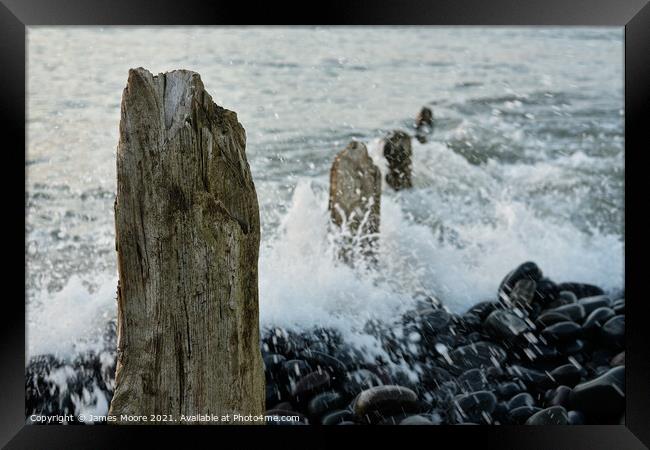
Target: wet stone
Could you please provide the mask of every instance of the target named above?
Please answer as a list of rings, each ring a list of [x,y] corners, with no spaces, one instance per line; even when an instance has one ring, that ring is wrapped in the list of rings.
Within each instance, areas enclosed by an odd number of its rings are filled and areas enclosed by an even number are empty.
[[[543,388],[552,385],[552,381],[546,373],[533,369],[528,368],[518,365],[513,365],[508,368],[508,373],[515,378],[520,380],[529,387]]]
[[[450,361],[452,361],[449,368],[460,373],[470,369],[483,367],[487,368],[493,366],[501,364],[505,361],[507,354],[499,345],[483,341],[456,348],[447,354]]]
[[[438,310],[433,310],[420,314],[419,318],[420,329],[425,333],[435,335],[444,330],[449,324],[451,320],[451,317],[449,313],[443,309],[436,309]]]
[[[496,392],[498,396],[504,399],[509,399],[517,394],[523,392],[524,388],[521,384],[513,382],[505,382],[498,385],[496,389]]]
[[[365,360],[365,355],[359,350],[349,345],[343,344],[337,350],[332,356],[333,356],[344,364],[348,370],[353,370],[360,369],[362,364]]]
[[[402,420],[399,424],[402,425],[435,425],[436,423],[429,418],[423,415],[412,415]]]
[[[267,383],[265,388],[266,390],[266,405],[276,405],[284,400],[282,392],[279,386],[273,383]]]
[[[458,377],[458,383],[462,391],[469,392],[473,392],[488,389],[490,386],[490,384],[485,373],[480,369],[472,369],[465,372]]]
[[[283,355],[275,354],[271,353],[263,356],[263,360],[264,368],[267,380],[275,379],[280,372],[283,364],[287,359]]]
[[[588,316],[596,309],[602,307],[611,307],[612,302],[609,296],[605,295],[597,295],[599,296],[586,297],[579,300],[578,299],[578,303],[582,305],[585,310],[585,314]]]
[[[569,317],[573,321],[579,323],[583,321],[586,316],[584,307],[577,303],[573,304],[570,304],[547,310],[547,312],[555,312],[563,314]]]
[[[625,335],[625,315],[620,315],[614,317],[610,319],[602,326],[601,330],[601,334],[606,343],[611,346],[619,346],[623,343]]]
[[[343,391],[350,396],[355,396],[359,393],[367,389],[374,387],[379,386],[384,384],[378,376],[369,370],[365,369],[360,369],[346,374],[343,384]]]
[[[487,330],[497,338],[503,338],[511,340],[515,340],[530,329],[527,323],[522,319],[510,311],[504,310],[495,310],[486,318],[484,325]]]
[[[553,406],[559,406],[568,407],[570,392],[571,394],[571,387],[564,385],[562,385],[553,390],[552,391],[550,397],[549,404]]]
[[[553,325],[559,322],[572,321],[568,315],[554,311],[546,311],[537,317],[535,323],[538,328],[542,329],[548,326]]]
[[[572,390],[569,401],[571,408],[583,412],[587,418],[594,419],[589,421],[597,423],[600,419],[618,417],[623,413],[625,406],[625,396],[624,392],[625,374],[625,366],[619,366],[609,370],[605,373],[594,379],[577,385]]]
[[[340,377],[347,372],[347,367],[339,360],[323,352],[311,350],[306,350],[301,353],[301,357],[307,361],[314,370],[321,370],[329,372],[334,378]]]
[[[316,371],[309,374],[303,377],[297,382],[292,390],[292,394],[296,402],[305,403],[317,393],[327,390],[331,384],[331,379],[329,373],[324,371],[320,372]]]
[[[371,388],[361,392],[354,402],[354,411],[356,416],[362,419],[366,419],[372,421],[376,421],[376,416],[389,416],[396,413],[417,412],[421,407],[418,401],[417,396],[412,390],[401,386],[393,385],[386,385]]]
[[[534,406],[535,402],[533,398],[530,394],[526,392],[521,393],[516,395],[508,401],[507,405],[508,411],[522,406]]]
[[[484,301],[476,304],[469,309],[466,314],[476,314],[481,320],[481,321],[485,320],[490,313],[500,306],[499,302],[491,301]]]
[[[582,327],[574,322],[570,321],[563,322],[558,322],[543,329],[541,333],[542,337],[548,341],[546,342],[555,342],[571,340],[581,335],[582,331]]]
[[[624,298],[619,300],[615,301],[612,306],[612,308],[617,315],[625,314],[625,302]]]
[[[625,351],[623,351],[615,356],[611,359],[610,364],[613,367],[620,366],[624,366],[625,364]]]
[[[596,286],[583,283],[579,283],[567,282],[558,284],[558,289],[561,291],[567,291],[571,292],[579,299],[592,296],[603,295],[604,291],[600,288]]]
[[[539,280],[538,279],[535,294],[535,302],[536,302],[542,305],[547,305],[555,301],[558,297],[560,291],[557,285],[551,280],[547,278],[543,278]]]
[[[454,398],[454,404],[455,422],[460,423],[469,421],[474,422],[485,422],[489,423],[491,420],[491,416],[497,404],[497,399],[493,393],[488,391],[480,391],[461,395]]]
[[[555,379],[556,383],[567,386],[572,387],[579,383],[583,375],[583,371],[582,371],[572,364],[566,364],[556,368],[550,372],[551,377]]]
[[[566,409],[560,406],[554,406],[545,409],[534,414],[526,421],[526,425],[567,425],[569,422],[568,415]]]
[[[289,360],[281,363],[281,369],[285,380],[290,378],[297,379],[313,371],[312,367],[304,360]]]
[[[583,326],[583,330],[590,332],[600,329],[608,320],[615,316],[614,310],[608,307],[600,307],[593,310],[584,321]]]
[[[340,393],[331,391],[333,392],[325,392],[317,395],[311,399],[308,405],[308,415],[314,419],[318,419],[327,412],[334,410],[343,406],[346,404],[346,400]]]
[[[538,412],[542,410],[542,408],[537,407],[529,405],[521,406],[508,411],[507,416],[509,423],[514,424],[520,425],[525,423],[531,416]]]
[[[582,425],[586,424],[585,417],[583,413],[579,411],[571,410],[572,411],[568,411],[568,417],[570,426],[571,425]]]
[[[534,281],[539,281],[542,277],[542,272],[534,262],[525,262],[509,273],[502,281],[498,290],[498,298],[502,301],[504,296],[508,298],[510,295],[517,282],[522,279],[530,279]]]
[[[548,345],[543,344],[540,342],[532,343],[525,347],[522,358],[524,360],[529,360],[536,363],[539,362],[547,362],[555,360],[561,355],[556,348]]]
[[[557,348],[560,353],[567,356],[572,355],[576,355],[585,350],[585,341],[578,339],[563,341],[557,344]]]
[[[339,410],[330,413],[324,416],[321,421],[321,425],[336,425],[346,421],[353,421],[355,417],[351,411],[347,410]]]

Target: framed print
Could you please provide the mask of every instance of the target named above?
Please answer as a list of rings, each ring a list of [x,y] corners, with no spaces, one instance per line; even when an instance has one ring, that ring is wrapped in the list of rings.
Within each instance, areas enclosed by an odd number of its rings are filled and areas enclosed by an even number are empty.
[[[7,232],[23,233],[7,256],[7,309],[3,326],[2,441],[9,448],[111,448],[138,433],[187,443],[194,433],[216,439],[223,433],[309,447],[367,433],[400,446],[417,437],[499,448],[648,448],[649,364],[645,334],[643,242],[646,227],[642,157],[647,138],[642,128],[650,96],[650,8],[644,0],[573,2],[393,2],[321,4],[308,12],[270,4],[67,1],[4,1],[0,7],[3,117]],[[22,289],[24,304],[12,293]]]

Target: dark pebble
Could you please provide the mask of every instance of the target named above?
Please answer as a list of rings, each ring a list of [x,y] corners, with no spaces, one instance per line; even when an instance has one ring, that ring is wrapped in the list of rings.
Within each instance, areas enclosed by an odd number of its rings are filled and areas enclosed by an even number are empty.
[[[578,339],[574,339],[576,340],[563,341],[557,344],[557,348],[560,353],[567,356],[571,355],[575,355],[585,350],[585,341]]]
[[[446,329],[451,320],[450,314],[442,308],[433,310],[420,314],[418,319],[421,331],[430,335],[435,335]]]
[[[282,355],[270,353],[263,356],[263,363],[267,381],[277,378],[277,377],[281,370],[282,364],[286,361],[286,357]]]
[[[511,340],[514,340],[521,336],[530,329],[527,323],[521,318],[516,315],[512,312],[505,310],[495,310],[487,317],[484,323],[484,327],[494,336],[498,338],[503,338]]]
[[[400,425],[435,425],[435,423],[428,418],[422,415],[411,415],[402,420],[399,424]]]
[[[340,411],[335,411],[328,414],[323,417],[321,421],[321,425],[336,425],[346,421],[353,421],[355,416],[351,411],[347,410],[338,410]]]
[[[354,370],[359,369],[365,360],[365,355],[361,351],[356,348],[346,344],[342,344],[336,351],[332,356],[333,356],[344,364],[348,370]]]
[[[370,388],[361,392],[354,402],[354,411],[356,416],[363,419],[374,413],[380,413],[381,415],[388,416],[395,413],[410,412],[418,412],[419,406],[417,396],[412,390],[401,386],[393,385],[387,385]]]
[[[510,294],[510,302],[512,305],[516,305],[522,308],[529,308],[532,304],[534,300],[537,288],[537,283],[533,280],[528,278],[524,278],[516,282]]]
[[[534,369],[528,368],[518,365],[513,365],[508,368],[508,373],[512,376],[520,380],[526,384],[526,386],[539,388],[550,387],[553,383],[546,373]]]
[[[276,405],[284,400],[280,387],[276,384],[267,382],[265,387],[266,391],[266,405]]]
[[[583,412],[590,422],[598,422],[600,418],[617,418],[623,413],[625,406],[625,396],[624,392],[625,380],[625,366],[619,366],[609,370],[605,373],[594,379],[577,385],[572,390],[569,401],[571,408]]]
[[[588,332],[592,332],[602,327],[602,325],[610,319],[615,316],[615,311],[608,307],[599,307],[592,311],[585,320],[583,324],[583,329]]]
[[[579,411],[572,410],[568,412],[569,425],[583,425],[587,422],[585,422],[585,417],[583,413]]]
[[[307,410],[311,418],[318,419],[327,412],[340,408],[346,404],[346,399],[338,392],[330,391],[332,392],[324,392],[313,397],[309,402]]]
[[[327,390],[331,384],[331,379],[329,373],[325,371],[315,371],[301,378],[295,385],[292,391],[292,394],[297,403],[305,403],[317,393]]]
[[[510,399],[515,395],[523,391],[525,388],[518,383],[512,382],[505,382],[497,385],[496,391],[497,395],[504,399]]]
[[[535,402],[533,398],[530,394],[526,392],[521,393],[516,395],[508,401],[507,405],[508,411],[522,406],[534,406]]]
[[[582,331],[582,327],[574,322],[570,321],[566,321],[564,322],[559,322],[549,326],[542,330],[541,334],[543,338],[547,340],[547,342],[554,342],[565,341],[579,337]]]
[[[611,359],[610,364],[613,367],[620,366],[624,366],[625,364],[625,351],[622,352],[616,355]]]
[[[575,322],[581,323],[586,316],[584,307],[578,303],[564,305],[556,308],[547,310],[547,312],[554,312],[563,314],[569,317],[569,319]]]
[[[334,357],[320,351],[306,350],[301,353],[302,358],[306,360],[315,371],[319,370],[326,371],[335,378],[340,377],[347,372],[347,368],[344,363]]]
[[[480,391],[471,393],[459,395],[454,400],[455,422],[464,422],[468,421],[475,422],[484,422],[488,421],[497,404],[497,400],[494,394],[488,391]]]
[[[571,394],[571,387],[564,385],[562,385],[551,391],[552,392],[550,396],[549,404],[553,406],[559,406],[568,407],[570,392]]]
[[[579,383],[583,375],[583,371],[582,371],[572,364],[566,364],[556,368],[550,372],[550,375],[558,384],[567,386],[572,387]]]
[[[615,301],[612,306],[612,308],[615,312],[617,315],[624,314],[625,314],[625,302],[624,298],[619,300]]]
[[[449,352],[448,356],[451,361],[450,369],[459,373],[474,368],[484,367],[486,368],[501,364],[506,360],[507,354],[499,345],[483,341],[481,341],[457,348]]]
[[[313,371],[312,367],[304,360],[290,360],[288,361],[284,361],[281,365],[283,373],[286,379],[292,378],[293,379],[297,379]]]
[[[558,297],[560,290],[556,284],[551,280],[547,278],[541,278],[537,283],[535,294],[535,301],[542,305],[547,305],[555,301]]]
[[[579,299],[592,296],[603,295],[604,291],[600,288],[596,286],[583,283],[579,283],[567,282],[558,284],[558,289],[561,291],[569,291],[576,295],[577,298]]]
[[[547,362],[556,360],[560,355],[560,354],[556,348],[548,345],[543,344],[540,342],[536,343],[532,343],[525,347],[525,357],[535,363],[542,362]]]
[[[461,374],[458,378],[458,383],[462,391],[467,392],[473,392],[487,389],[490,385],[486,375],[481,369],[471,369]]]
[[[533,406],[521,406],[508,411],[507,418],[510,423],[519,425],[523,424],[533,415],[543,409]]]
[[[493,301],[485,301],[476,304],[467,311],[466,314],[473,314],[477,315],[480,319],[482,321],[493,311],[498,307],[500,307],[500,303]]]
[[[559,322],[571,321],[571,319],[568,315],[551,310],[543,313],[539,315],[535,321],[535,323],[538,327],[542,329],[548,326],[553,325]]]
[[[567,425],[569,421],[567,412],[565,408],[560,406],[554,406],[545,409],[534,414],[526,421],[525,425]]]
[[[588,297],[580,299],[578,302],[580,304],[584,307],[586,316],[588,316],[595,310],[601,307],[611,307],[612,302],[609,296],[605,295],[597,295],[599,296]]]
[[[539,267],[533,262],[525,262],[509,273],[501,282],[498,291],[498,297],[501,301],[504,295],[508,298],[516,283],[520,280],[526,278],[536,281],[540,280],[543,275]]]
[[[620,315],[614,317],[610,319],[602,326],[601,330],[601,334],[607,344],[613,347],[620,346],[622,345],[624,340],[625,334],[625,315]]]
[[[343,384],[343,391],[350,396],[355,396],[364,390],[384,384],[378,376],[369,370],[365,369],[360,369],[346,374]]]

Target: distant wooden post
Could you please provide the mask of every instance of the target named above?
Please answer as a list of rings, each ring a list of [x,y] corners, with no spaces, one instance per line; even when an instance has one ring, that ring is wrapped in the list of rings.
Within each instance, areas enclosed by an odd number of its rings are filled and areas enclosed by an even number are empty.
[[[376,262],[376,256],[380,219],[381,185],[381,174],[379,169],[373,162],[364,144],[356,141],[351,141],[346,148],[337,154],[331,168],[330,177],[330,186],[329,209],[332,221],[342,232],[339,256],[346,262],[352,264],[358,256],[370,262]]]
[[[388,172],[386,175],[386,183],[395,190],[407,189],[412,187],[412,180],[411,176],[412,168],[412,154],[411,137],[407,133],[397,130],[388,135],[383,141],[383,153],[388,163]]]
[[[115,204],[115,221],[119,276],[118,295],[118,355],[115,392],[109,412],[117,417],[119,423],[131,423],[120,415],[170,415],[178,422],[182,416],[234,414],[262,414],[264,410],[264,379],[259,338],[258,307],[258,260],[260,229],[258,201],[245,153],[245,131],[238,122],[236,113],[217,106],[205,89],[198,73],[178,70],[154,76],[144,68],[130,70],[121,105],[120,137],[117,152],[117,196]]]
[[[431,109],[427,107],[423,107],[418,114],[415,121],[416,135],[417,140],[421,143],[427,143],[428,137],[433,131],[434,122],[433,121],[433,113]]]

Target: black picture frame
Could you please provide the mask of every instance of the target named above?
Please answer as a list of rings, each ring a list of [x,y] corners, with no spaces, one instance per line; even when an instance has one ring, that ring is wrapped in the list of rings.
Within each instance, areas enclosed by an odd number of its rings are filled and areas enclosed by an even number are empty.
[[[644,212],[643,166],[641,159],[649,141],[643,129],[650,101],[650,3],[646,0],[497,0],[372,1],[350,0],[343,2],[289,4],[213,1],[202,4],[187,1],[155,0],[0,0],[0,101],[3,154],[3,190],[5,283],[0,348],[2,367],[0,378],[0,443],[9,448],[113,448],[134,442],[135,435],[146,435],[151,447],[155,441],[193,443],[198,435],[218,444],[223,433],[235,433],[237,439],[262,438],[269,444],[295,445],[308,448],[343,442],[355,434],[371,431],[372,435],[395,445],[414,445],[415,434],[428,445],[438,445],[441,438],[460,446],[471,445],[505,448],[633,449],[650,447],[650,353],[646,338],[648,328],[643,309],[643,269],[644,233],[648,228]],[[626,340],[626,405],[625,426],[527,427],[418,427],[355,428],[349,427],[281,427],[225,427],[39,426],[25,425],[25,309],[17,294],[26,290],[16,280],[25,279],[24,240],[17,237],[24,232],[26,199],[17,193],[19,182],[26,188],[24,171],[26,146],[26,27],[33,25],[211,25],[241,24],[267,25],[274,24],[347,25],[501,25],[616,26],[625,28],[625,239],[629,244],[625,248],[625,295],[630,298]]]

